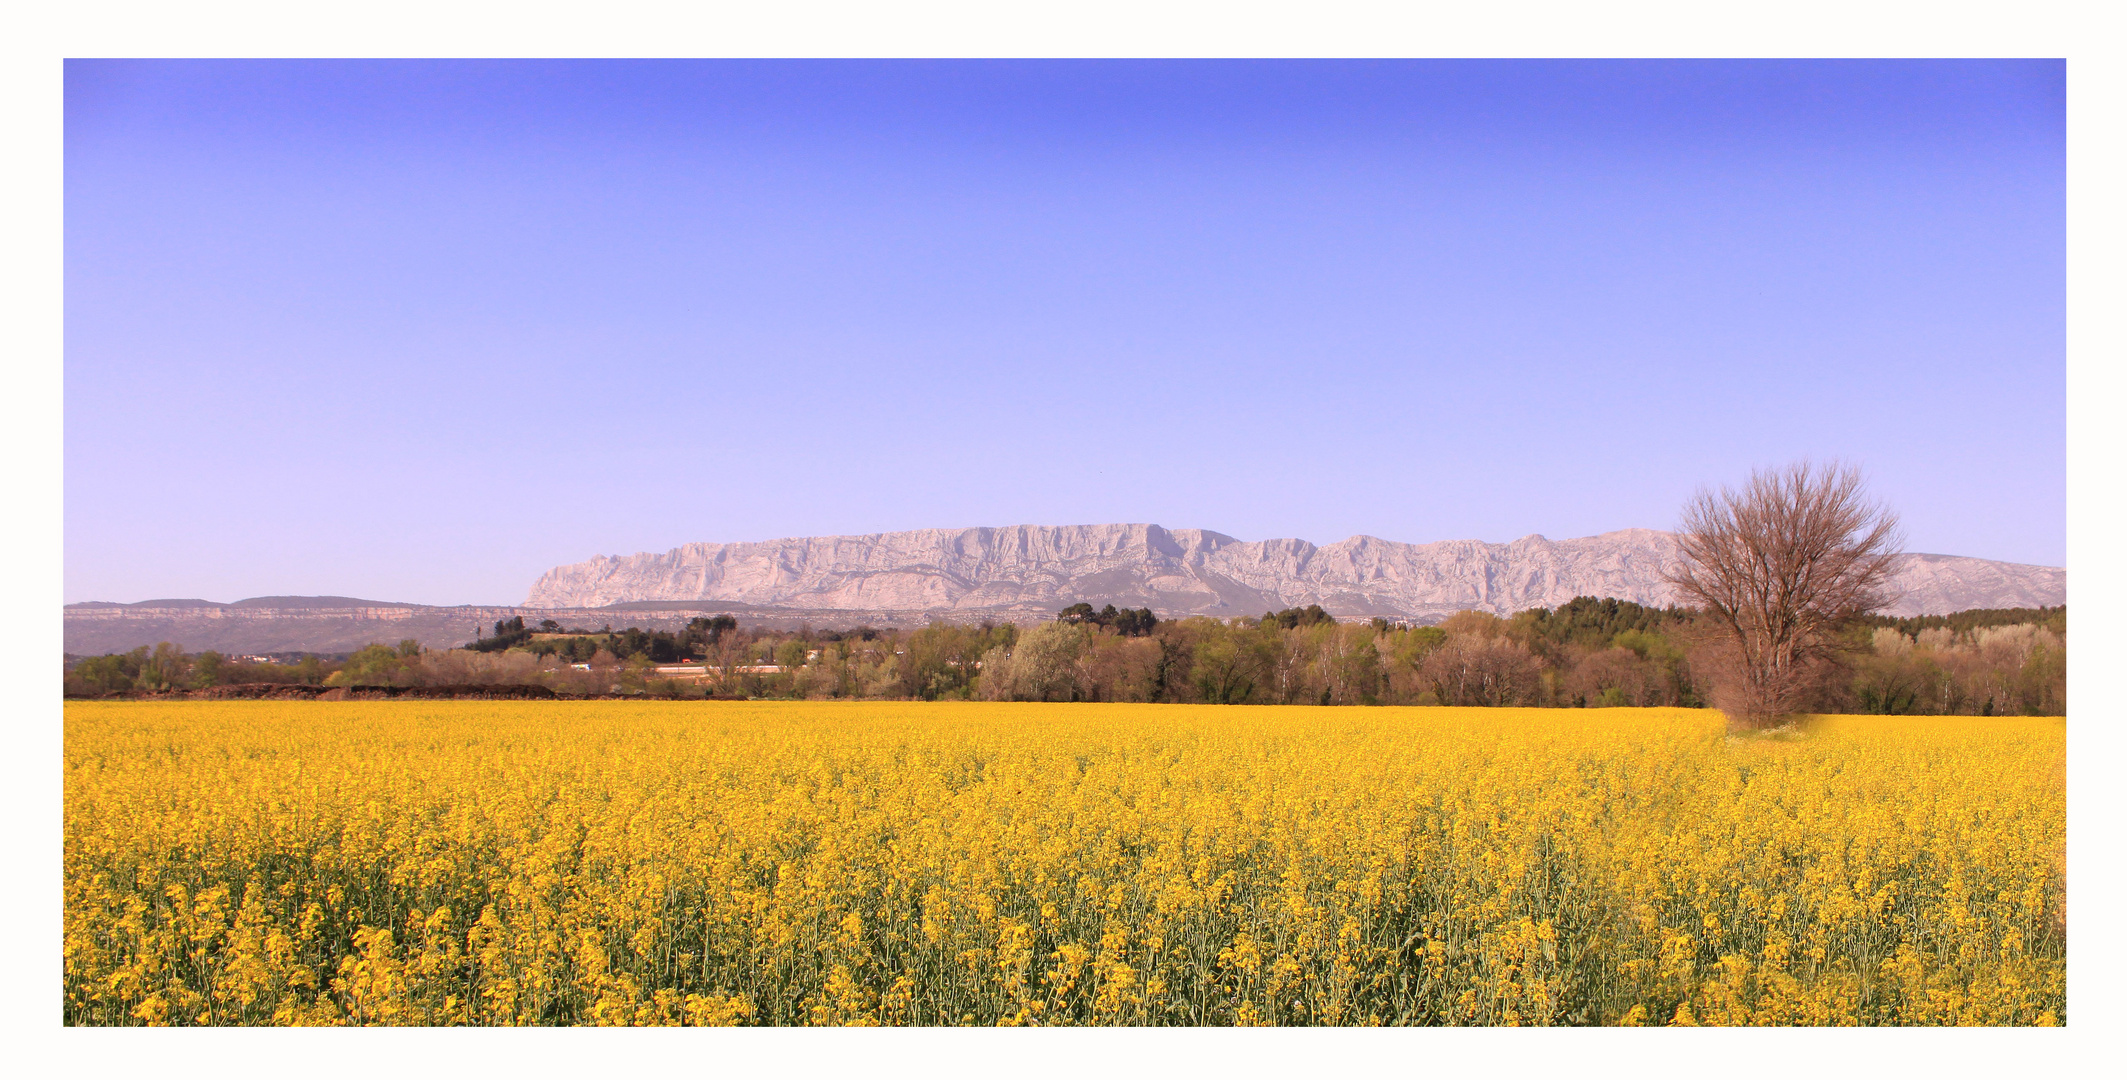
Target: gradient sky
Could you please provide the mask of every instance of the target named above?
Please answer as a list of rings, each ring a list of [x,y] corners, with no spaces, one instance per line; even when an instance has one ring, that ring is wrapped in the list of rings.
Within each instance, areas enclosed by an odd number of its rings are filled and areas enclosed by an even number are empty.
[[[549,565],[704,541],[1024,523],[1154,522],[1257,539],[1576,537],[1630,526],[1669,527],[1692,489],[1805,455],[1854,461],[1905,521],[1911,549],[2062,566],[2065,560],[2064,71],[2060,62],[73,62],[66,64],[65,598],[69,601],[323,593],[434,603],[516,603]]]

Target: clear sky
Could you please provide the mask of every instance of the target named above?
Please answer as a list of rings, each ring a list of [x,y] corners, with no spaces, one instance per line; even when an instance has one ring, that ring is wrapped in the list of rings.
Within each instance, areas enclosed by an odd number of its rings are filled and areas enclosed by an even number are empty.
[[[549,565],[699,542],[1019,523],[1154,522],[1258,538],[1511,539],[1669,526],[1692,489],[1802,456],[1852,460],[1905,520],[1911,549],[2062,566],[2065,560],[2064,71],[2060,62],[70,62],[66,66],[65,583],[67,601],[326,593],[433,603],[516,603]]]

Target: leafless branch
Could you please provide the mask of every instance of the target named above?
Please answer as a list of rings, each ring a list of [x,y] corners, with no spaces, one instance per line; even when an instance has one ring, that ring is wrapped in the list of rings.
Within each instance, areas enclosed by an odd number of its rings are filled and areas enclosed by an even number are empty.
[[[1668,580],[1685,602],[1701,609],[1721,630],[1729,654],[1714,669],[1717,703],[1738,723],[1757,727],[1795,712],[1816,668],[1834,648],[1841,623],[1894,602],[1889,579],[1903,542],[1895,514],[1867,498],[1859,470],[1836,462],[1817,467],[1805,461],[1777,469],[1755,471],[1742,489],[1699,490],[1684,508],[1678,533],[1684,561]]]

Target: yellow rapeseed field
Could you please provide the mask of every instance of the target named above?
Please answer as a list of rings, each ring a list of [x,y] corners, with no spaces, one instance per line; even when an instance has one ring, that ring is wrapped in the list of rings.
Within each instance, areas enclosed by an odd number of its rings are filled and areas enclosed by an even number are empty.
[[[1692,711],[845,703],[205,702],[66,705],[64,1019],[75,1024],[2048,1024],[2065,1020],[2064,721],[2056,718],[1833,717],[1796,740],[1729,740],[1717,713]]]

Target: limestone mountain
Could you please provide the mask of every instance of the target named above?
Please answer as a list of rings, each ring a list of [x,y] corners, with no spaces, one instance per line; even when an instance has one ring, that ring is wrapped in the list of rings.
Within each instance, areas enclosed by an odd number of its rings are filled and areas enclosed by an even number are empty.
[[[551,569],[533,586],[525,607],[590,608],[622,603],[734,603],[753,607],[1009,615],[1047,611],[1077,602],[1151,608],[1165,618],[1191,614],[1233,616],[1317,603],[1338,616],[1430,620],[1468,608],[1504,615],[1589,594],[1662,605],[1674,599],[1662,576],[1679,558],[1674,535],[1656,530],[1629,529],[1557,542],[1535,534],[1505,544],[1467,540],[1412,544],[1359,535],[1324,547],[1296,539],[1245,541],[1214,532],[1139,523],[932,530],[719,544],[694,542],[661,554],[605,556]],[[1888,611],[1902,616],[1970,609],[2064,604],[2066,570],[1946,555],[1912,554],[1904,557],[1896,582],[1903,595]]]

